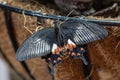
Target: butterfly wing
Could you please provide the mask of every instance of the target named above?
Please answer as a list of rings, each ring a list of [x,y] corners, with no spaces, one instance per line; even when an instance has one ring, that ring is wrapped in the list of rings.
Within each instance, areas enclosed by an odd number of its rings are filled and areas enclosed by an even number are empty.
[[[97,24],[84,21],[74,20],[69,20],[61,24],[60,29],[61,34],[64,36],[65,40],[67,40],[70,39],[78,45],[81,45],[86,44],[92,41],[99,40],[105,38],[108,34],[108,33],[105,28],[98,25]],[[66,42],[68,41],[64,41]]]
[[[39,57],[44,56],[50,53],[51,51],[51,50],[53,43],[56,43],[56,38],[54,28],[45,28],[41,30],[40,30],[32,35],[26,40],[23,42],[23,43],[18,49],[16,53],[16,56],[17,60],[21,61],[29,59],[36,57]]]

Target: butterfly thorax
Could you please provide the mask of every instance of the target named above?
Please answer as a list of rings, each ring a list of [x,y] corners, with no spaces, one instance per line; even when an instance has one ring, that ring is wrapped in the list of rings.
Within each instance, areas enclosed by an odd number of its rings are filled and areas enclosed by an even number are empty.
[[[64,42],[63,38],[64,39],[62,34],[60,30],[60,23],[59,22],[55,22],[55,31],[58,44],[58,45],[62,47],[64,44],[63,40]]]

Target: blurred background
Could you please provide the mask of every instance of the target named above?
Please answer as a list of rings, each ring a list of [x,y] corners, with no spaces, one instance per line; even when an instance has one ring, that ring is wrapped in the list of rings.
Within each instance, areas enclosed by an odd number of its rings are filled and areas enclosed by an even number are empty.
[[[22,14],[20,14],[12,12],[10,15],[11,15],[10,19],[13,26],[8,28],[5,20],[4,11],[3,9],[0,9],[0,80],[52,80],[49,70],[48,65],[45,61],[44,59],[38,58],[31,59],[24,62],[20,62],[16,60],[15,53],[17,49],[20,45],[26,39],[33,33],[38,29],[40,29],[49,26],[53,26],[53,21],[46,19],[44,20],[45,24],[39,24],[36,17],[32,17]],[[69,13],[69,16],[74,17],[82,16],[83,15],[90,19],[115,20],[120,20],[120,0],[5,0],[0,0],[0,3],[3,3],[5,1],[7,2],[7,4],[12,6],[28,10],[32,10],[36,11],[40,10],[45,13],[58,15],[62,15],[67,16]],[[91,77],[91,80],[120,80],[120,30],[120,26],[106,26],[107,31],[109,32],[109,36],[103,40],[92,42],[87,45],[87,49],[88,55],[90,62],[90,72],[89,77]],[[72,60],[68,58],[63,62],[55,67],[55,80],[86,80],[83,70],[84,67],[81,60]]]

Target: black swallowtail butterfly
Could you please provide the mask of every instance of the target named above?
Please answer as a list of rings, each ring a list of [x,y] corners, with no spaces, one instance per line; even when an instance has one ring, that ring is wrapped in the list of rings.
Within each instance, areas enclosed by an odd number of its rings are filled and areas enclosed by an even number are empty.
[[[52,51],[52,47],[54,43],[58,44],[59,45],[67,43],[68,38],[69,39],[73,41],[76,45],[81,45],[86,44],[93,41],[98,40],[105,38],[108,34],[108,33],[104,27],[101,27],[101,26],[94,23],[84,21],[76,20],[68,20],[60,24],[55,25],[55,27],[49,27],[42,29],[35,33],[31,35],[28,39],[23,42],[23,43],[18,49],[16,53],[16,56],[17,60],[22,61],[36,57],[39,57],[44,56],[48,54]]]

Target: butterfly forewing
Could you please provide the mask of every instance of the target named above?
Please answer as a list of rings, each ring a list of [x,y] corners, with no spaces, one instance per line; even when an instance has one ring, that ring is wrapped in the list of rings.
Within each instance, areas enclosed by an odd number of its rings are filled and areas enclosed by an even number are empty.
[[[31,58],[44,56],[50,53],[51,51],[51,50],[53,43],[56,43],[56,38],[55,34],[56,36],[54,29],[55,28],[46,28],[41,30],[40,30],[32,35],[26,40],[23,42],[23,43],[18,49],[16,53],[16,56],[17,60],[23,61],[24,60],[31,59]]]
[[[108,34],[108,33],[105,28],[94,23],[86,22],[87,21],[73,20],[69,20],[61,24],[60,28],[60,32],[65,36],[63,37],[67,40],[70,39],[78,45],[81,45],[86,44],[92,41],[99,40],[105,38]]]

